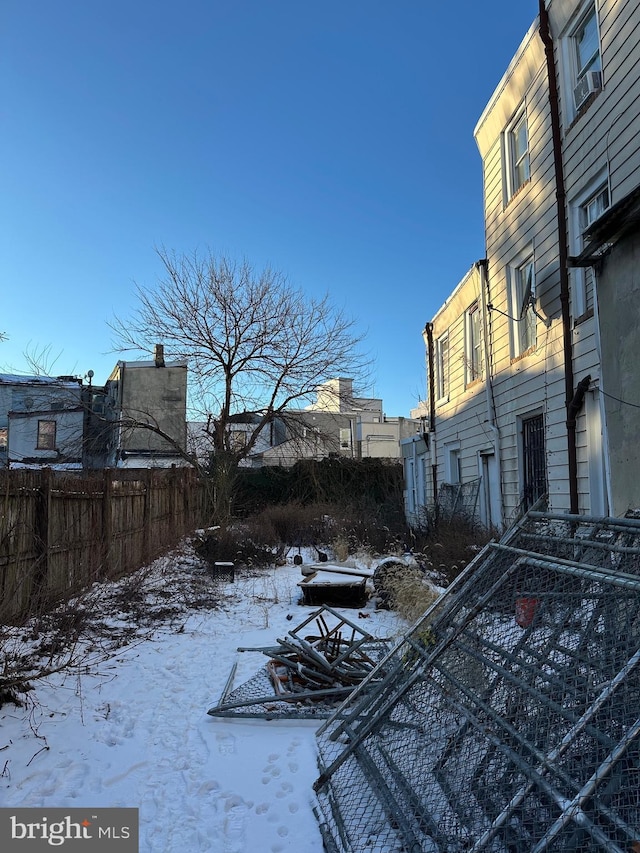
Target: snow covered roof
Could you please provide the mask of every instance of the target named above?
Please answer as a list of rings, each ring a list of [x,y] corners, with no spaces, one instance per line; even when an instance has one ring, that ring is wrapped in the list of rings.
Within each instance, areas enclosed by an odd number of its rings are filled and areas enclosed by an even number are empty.
[[[4,373],[0,373],[0,384],[11,385],[69,385],[76,386],[80,380],[66,376],[62,377],[53,377],[40,375],[36,376]]]

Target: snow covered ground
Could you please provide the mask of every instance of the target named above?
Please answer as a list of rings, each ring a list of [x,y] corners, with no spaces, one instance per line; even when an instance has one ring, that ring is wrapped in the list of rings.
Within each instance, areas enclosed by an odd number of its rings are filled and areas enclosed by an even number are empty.
[[[126,642],[105,653],[105,642],[81,640],[72,666],[35,682],[23,708],[7,703],[0,710],[0,807],[139,807],[141,853],[284,853],[322,853],[322,841],[313,810],[313,782],[318,777],[314,732],[319,723],[299,720],[273,721],[215,718],[205,713],[221,696],[234,661],[238,661],[235,686],[250,678],[267,660],[263,654],[237,652],[237,646],[269,646],[303,621],[315,608],[301,606],[297,583],[302,579],[300,566],[289,565],[237,577],[235,583],[219,585],[220,607],[190,607],[182,587],[185,577],[196,576],[200,584],[211,585],[186,546],[157,562],[143,575],[148,601],[184,604],[162,621],[131,630],[135,617],[106,604],[107,646],[110,631],[130,634]],[[390,612],[376,612],[370,602],[364,610],[363,629],[379,637],[399,633],[402,623]],[[351,620],[359,621],[358,610],[343,611]],[[134,588],[126,579],[120,591]]]

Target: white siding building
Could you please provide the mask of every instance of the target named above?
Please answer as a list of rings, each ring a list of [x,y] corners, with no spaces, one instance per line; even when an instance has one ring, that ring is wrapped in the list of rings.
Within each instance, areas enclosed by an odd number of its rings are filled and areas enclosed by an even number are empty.
[[[81,382],[71,377],[24,376],[0,373],[0,467],[36,467],[45,466],[65,469],[82,467],[84,413]]]
[[[443,483],[454,486],[478,481],[475,515],[488,525],[502,526],[546,492],[551,510],[601,514],[640,505],[637,435],[640,428],[640,382],[637,360],[640,277],[633,261],[640,243],[636,235],[640,197],[639,115],[640,89],[640,0],[548,0],[546,14],[532,25],[476,125],[474,135],[482,158],[486,257],[477,262],[425,329],[429,369],[429,430],[420,452],[404,443],[408,517],[416,517],[421,489],[428,506]],[[554,48],[546,55],[545,41]]]

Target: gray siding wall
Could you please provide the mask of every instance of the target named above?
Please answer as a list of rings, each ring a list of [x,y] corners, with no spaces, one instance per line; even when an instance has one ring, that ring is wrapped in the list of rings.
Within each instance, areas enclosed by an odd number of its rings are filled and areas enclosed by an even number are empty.
[[[568,35],[575,20],[586,6],[567,0],[553,0],[549,9],[560,82],[565,184],[573,252],[580,249],[575,237],[581,229],[577,214],[580,201],[604,179],[608,181],[611,205],[615,204],[640,185],[640,125],[637,105],[640,101],[640,0],[597,0],[596,5],[599,25],[603,88],[581,112],[576,113],[571,97],[572,81],[568,60]],[[631,349],[637,353],[637,333],[619,307],[624,304],[637,317],[636,297],[628,298],[637,288],[632,262],[633,248],[618,250],[613,261],[607,260],[601,276],[595,270],[572,270],[570,275],[575,381],[591,374],[593,384],[607,392],[608,381],[618,386],[623,375],[628,392],[627,399],[637,400],[635,370],[625,369],[625,346],[631,341]],[[631,446],[623,420],[601,398],[599,404],[603,422],[609,423],[608,450],[611,467],[611,510],[617,513],[626,511],[635,496],[628,474]],[[578,422],[578,457],[581,494],[593,491],[590,480],[599,461],[594,459],[596,436],[590,442],[584,410]],[[580,294],[586,278],[586,305]],[[603,326],[598,338],[598,320]],[[603,350],[601,367],[600,340]]]
[[[478,476],[478,454],[491,444],[499,448],[504,521],[516,511],[522,496],[522,420],[532,414],[544,414],[546,468],[551,509],[569,510],[569,492],[563,330],[561,312],[556,189],[546,62],[537,21],[531,27],[478,122],[474,134],[482,157],[488,278],[486,302],[492,306],[484,318],[489,369],[480,382],[467,386],[464,372],[465,310],[480,293],[480,276],[474,271],[465,278],[433,320],[434,340],[449,332],[450,386],[448,399],[436,403],[436,458],[439,481],[446,477],[446,447],[457,441],[460,445],[462,480]],[[579,207],[606,176],[612,205],[640,185],[640,45],[640,0],[597,0],[604,88],[575,113],[570,63],[571,32],[588,5],[574,0],[549,0],[548,5],[558,76],[570,256],[581,250]],[[607,260],[602,272],[570,270],[570,323],[574,384],[589,375],[592,383],[576,423],[579,511],[604,511],[607,486],[601,436],[605,407],[611,421],[612,472],[630,463],[633,438],[621,419],[611,414],[611,404],[603,405],[601,366],[599,316],[603,313],[604,363],[610,366],[612,388],[630,387],[630,396],[640,401],[640,385],[630,354],[640,351],[634,331],[639,283],[632,266],[640,251],[640,239],[618,248],[617,269]],[[534,257],[537,318],[535,346],[518,356],[514,347],[514,314],[518,309],[510,295],[510,268],[519,263],[530,250]],[[506,130],[522,108],[526,109],[531,177],[509,199],[506,190]],[[631,499],[632,478],[628,477],[613,505],[616,510]],[[627,299],[625,318],[610,309],[622,291]],[[618,352],[616,328],[626,328],[626,344]],[[493,405],[497,431],[491,428]]]
[[[187,367],[168,365],[164,367],[130,366],[126,364],[123,369],[122,382],[122,411],[124,415],[142,423],[152,423],[173,439],[183,451],[186,447],[186,413]],[[175,452],[175,447],[160,436],[145,428],[123,429],[121,446],[123,450],[131,452],[140,451],[145,452],[170,453]]]
[[[476,137],[483,159],[485,191],[485,217],[489,283],[489,301],[495,307],[490,313],[490,350],[493,391],[500,439],[503,499],[506,521],[517,509],[523,496],[521,432],[523,418],[540,413],[544,415],[546,464],[551,508],[558,510],[568,509],[569,504],[561,307],[559,293],[558,239],[555,178],[546,66],[542,43],[534,25],[476,129]],[[533,251],[535,275],[536,309],[543,319],[536,319],[536,347],[516,357],[513,342],[517,326],[510,318],[519,310],[510,297],[510,266],[516,265],[529,251]],[[526,108],[531,179],[508,200],[505,191],[505,130],[513,116],[522,107]]]

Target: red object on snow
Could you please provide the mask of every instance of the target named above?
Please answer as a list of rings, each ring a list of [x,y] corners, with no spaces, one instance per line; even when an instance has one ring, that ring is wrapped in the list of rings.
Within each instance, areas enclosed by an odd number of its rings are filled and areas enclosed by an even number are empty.
[[[518,597],[515,602],[515,620],[518,625],[523,628],[527,628],[532,624],[536,611],[539,600],[535,598],[527,597]]]

